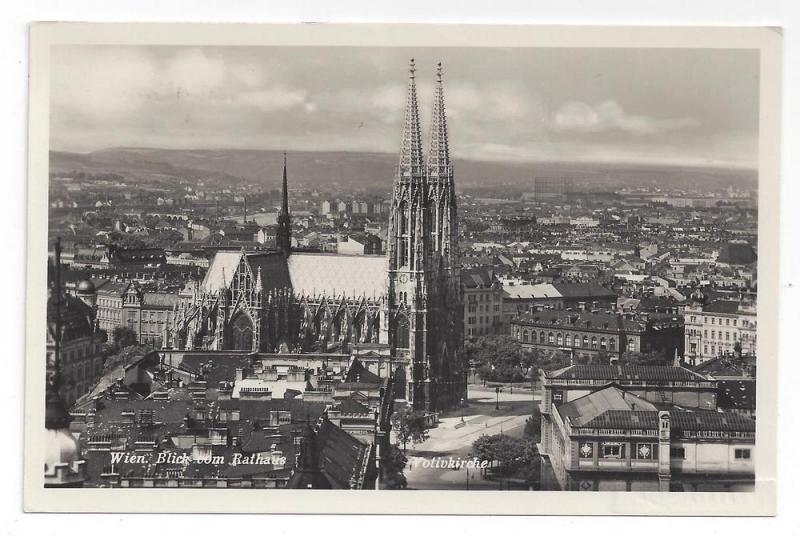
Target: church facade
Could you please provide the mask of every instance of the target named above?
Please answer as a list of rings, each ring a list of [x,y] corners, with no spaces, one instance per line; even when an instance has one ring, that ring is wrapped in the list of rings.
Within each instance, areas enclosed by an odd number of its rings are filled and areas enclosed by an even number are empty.
[[[438,67],[428,155],[425,161],[417,100],[415,64],[410,65],[400,157],[393,184],[386,256],[357,256],[291,251],[291,232],[286,163],[284,158],[282,207],[277,221],[276,252],[217,252],[202,283],[195,288],[191,299],[176,308],[164,337],[164,347],[187,350],[279,352],[353,353],[369,364],[369,356],[382,356],[395,376],[397,396],[408,400],[416,409],[432,411],[456,405],[465,394],[465,374],[459,355],[463,339],[463,303],[458,256],[457,208],[452,165],[450,160],[441,63]]]

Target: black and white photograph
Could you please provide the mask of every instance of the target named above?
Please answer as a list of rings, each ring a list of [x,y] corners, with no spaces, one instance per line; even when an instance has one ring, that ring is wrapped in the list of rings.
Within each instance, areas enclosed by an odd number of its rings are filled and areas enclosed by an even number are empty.
[[[755,46],[603,46],[522,46],[436,42],[428,32],[419,44],[298,44],[115,42],[50,42],[39,82],[44,92],[40,168],[40,230],[29,278],[29,316],[38,308],[41,343],[28,346],[29,387],[40,401],[39,429],[28,430],[42,456],[35,486],[66,497],[82,488],[147,495],[168,487],[189,502],[195,494],[277,497],[293,490],[362,490],[372,500],[420,501],[420,492],[481,492],[479,502],[574,492],[651,492],[653,499],[680,494],[754,495],[774,452],[774,426],[763,441],[758,421],[775,419],[774,400],[760,390],[775,380],[775,330],[763,332],[758,282],[774,293],[776,229],[760,229],[760,215],[778,182],[764,171],[764,51]]]

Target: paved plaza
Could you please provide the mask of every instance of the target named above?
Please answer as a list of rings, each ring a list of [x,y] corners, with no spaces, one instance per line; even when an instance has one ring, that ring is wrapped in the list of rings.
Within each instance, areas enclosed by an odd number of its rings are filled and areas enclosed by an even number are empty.
[[[408,489],[500,489],[500,482],[483,479],[480,470],[468,467],[453,469],[448,467],[451,459],[456,463],[469,460],[472,443],[482,435],[491,435],[501,433],[520,437],[523,433],[525,422],[531,414],[534,405],[539,403],[538,390],[535,394],[529,389],[514,388],[513,395],[506,386],[497,396],[494,388],[477,385],[469,385],[468,406],[460,410],[445,413],[441,416],[438,427],[429,430],[429,437],[425,442],[409,446],[406,453],[409,460],[405,473],[408,483]],[[442,467],[430,467],[437,463]]]

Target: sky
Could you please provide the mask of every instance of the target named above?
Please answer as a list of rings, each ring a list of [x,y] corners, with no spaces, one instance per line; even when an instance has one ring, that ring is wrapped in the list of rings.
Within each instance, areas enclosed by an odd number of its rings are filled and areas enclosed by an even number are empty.
[[[758,51],[721,49],[457,48],[247,47],[103,46],[54,46],[51,56],[51,150],[86,152],[112,147],[144,147],[190,149],[243,149],[395,152],[399,151],[409,59],[415,57],[422,128],[429,126],[436,64],[443,63],[451,152],[456,159],[521,162],[554,161],[642,163],[756,168],[758,148]]]

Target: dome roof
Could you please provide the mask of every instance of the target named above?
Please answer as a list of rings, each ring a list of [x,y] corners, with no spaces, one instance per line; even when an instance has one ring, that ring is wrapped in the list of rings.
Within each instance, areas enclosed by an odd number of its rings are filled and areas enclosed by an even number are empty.
[[[80,292],[95,292],[95,285],[89,280],[83,280],[78,283],[77,290]]]

